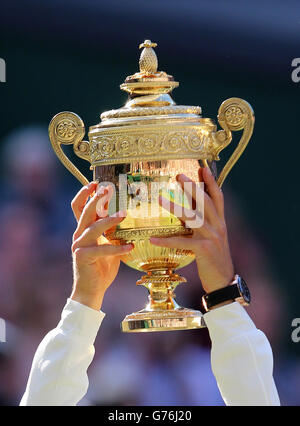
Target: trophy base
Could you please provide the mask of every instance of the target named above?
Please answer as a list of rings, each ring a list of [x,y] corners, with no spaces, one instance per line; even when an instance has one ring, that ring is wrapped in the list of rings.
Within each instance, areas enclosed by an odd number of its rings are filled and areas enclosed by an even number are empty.
[[[201,311],[178,307],[178,308],[166,311],[164,310],[159,310],[153,311],[143,310],[126,316],[121,325],[122,332],[148,332],[161,331],[184,330],[202,328],[206,327]]]

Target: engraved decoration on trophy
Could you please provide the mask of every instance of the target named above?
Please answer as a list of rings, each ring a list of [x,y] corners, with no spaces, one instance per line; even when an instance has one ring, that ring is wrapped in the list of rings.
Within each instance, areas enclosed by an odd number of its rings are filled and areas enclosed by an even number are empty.
[[[121,190],[120,176],[125,176],[125,184],[128,190],[125,197],[127,216],[114,230],[106,233],[106,237],[114,244],[133,243],[135,248],[122,259],[127,265],[145,273],[136,284],[145,286],[149,292],[148,301],[144,309],[127,315],[122,323],[122,331],[129,332],[163,331],[202,328],[204,324],[201,312],[179,306],[175,300],[174,290],[178,284],[187,281],[175,271],[195,260],[192,251],[173,249],[155,246],[148,240],[152,236],[190,235],[192,230],[184,226],[177,217],[158,206],[159,215],[140,215],[144,211],[151,212],[155,202],[151,196],[151,185],[162,183],[168,184],[163,194],[171,200],[174,195],[177,174],[182,173],[197,181],[199,165],[212,167],[219,159],[219,153],[232,142],[232,132],[243,131],[237,146],[217,178],[218,185],[221,187],[226,177],[243,152],[252,135],[254,123],[254,115],[251,106],[244,100],[237,98],[226,99],[221,105],[218,112],[218,121],[222,129],[218,130],[214,120],[202,116],[202,109],[198,106],[176,105],[170,94],[180,84],[164,71],[158,71],[158,61],[154,49],[157,45],[146,39],[140,46],[142,50],[139,62],[140,71],[127,77],[120,88],[129,94],[129,98],[124,107],[102,113],[100,123],[89,128],[88,141],[83,140],[85,132],[84,125],[80,117],[71,112],[61,112],[54,117],[49,126],[49,135],[54,151],[63,164],[82,184],[87,185],[88,181],[63,152],[62,145],[72,145],[76,155],[90,163],[94,180],[113,183],[115,189],[116,209],[120,208]],[[143,197],[139,192],[141,184],[145,190]],[[132,206],[133,199],[138,193],[140,198],[136,197]]]

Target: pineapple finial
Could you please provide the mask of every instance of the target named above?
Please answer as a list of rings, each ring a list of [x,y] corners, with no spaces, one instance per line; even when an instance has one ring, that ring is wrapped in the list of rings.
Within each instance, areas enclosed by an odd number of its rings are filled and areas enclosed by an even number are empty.
[[[144,43],[140,44],[139,47],[140,49],[143,48],[143,50],[141,53],[139,61],[140,72],[142,73],[151,74],[155,74],[157,71],[158,66],[158,62],[157,57],[155,52],[152,48],[157,46],[157,44],[156,43],[152,43],[151,40],[145,40]]]

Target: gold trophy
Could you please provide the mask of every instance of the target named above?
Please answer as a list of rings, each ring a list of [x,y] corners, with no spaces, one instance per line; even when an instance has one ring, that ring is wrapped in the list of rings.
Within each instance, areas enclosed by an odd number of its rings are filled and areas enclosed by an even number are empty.
[[[243,131],[239,143],[218,177],[217,182],[221,186],[229,172],[244,150],[252,134],[254,123],[254,115],[251,106],[244,100],[237,98],[229,98],[221,104],[218,113],[218,121],[223,130],[219,130],[212,119],[202,117],[201,107],[176,105],[169,93],[180,84],[172,76],[158,70],[157,56],[153,48],[157,46],[148,39],[138,47],[143,48],[139,62],[140,71],[126,78],[120,88],[129,94],[129,98],[124,107],[102,113],[100,123],[89,128],[89,141],[83,140],[85,131],[83,122],[79,116],[70,112],[61,112],[54,117],[49,126],[49,134],[53,149],[63,164],[84,186],[89,182],[66,156],[62,149],[62,145],[72,145],[76,155],[90,162],[94,180],[113,184],[115,189],[115,209],[119,210],[121,203],[127,210],[127,216],[116,228],[107,232],[106,236],[112,244],[134,243],[134,249],[122,260],[129,266],[145,273],[137,283],[146,287],[149,291],[148,302],[144,309],[126,316],[122,323],[122,332],[137,332],[182,330],[205,327],[200,311],[180,307],[175,300],[174,288],[181,282],[186,282],[185,278],[177,274],[175,270],[187,265],[195,259],[192,251],[159,247],[150,243],[149,238],[155,236],[190,235],[193,231],[183,225],[177,217],[160,206],[157,198],[151,196],[151,186],[163,184],[163,196],[173,201],[176,184],[176,175],[182,172],[197,182],[199,165],[211,167],[215,175],[215,161],[219,160],[219,153],[232,141],[232,131]],[[130,188],[125,197],[120,187],[125,184],[126,189]],[[183,198],[182,207],[187,202]],[[156,207],[156,214],[152,214]]]

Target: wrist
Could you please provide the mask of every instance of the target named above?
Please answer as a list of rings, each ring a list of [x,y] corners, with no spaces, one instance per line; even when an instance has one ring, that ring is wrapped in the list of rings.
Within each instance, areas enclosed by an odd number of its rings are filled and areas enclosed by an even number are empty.
[[[215,283],[212,285],[203,285],[203,289],[205,290],[206,294],[208,294],[220,289],[228,287],[231,283],[232,282],[232,278],[230,279],[219,282],[221,283]],[[234,302],[234,299],[230,300],[228,300],[217,304],[211,307],[210,310],[212,310],[223,306]]]
[[[234,273],[233,272],[224,277],[217,279],[215,278],[210,280],[200,281],[202,282],[202,286],[205,292],[208,293],[224,288],[230,285],[234,277]]]
[[[101,309],[105,292],[104,291],[92,293],[90,292],[83,291],[79,289],[74,286],[74,288],[71,294],[70,299],[71,299],[91,308],[98,311]]]
[[[250,291],[242,277],[236,274],[230,284],[224,287],[205,294],[202,298],[202,305],[206,312],[224,305],[237,301],[242,305],[247,306],[250,304],[251,298]]]

